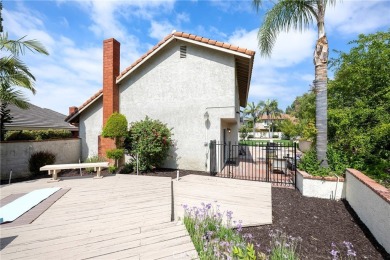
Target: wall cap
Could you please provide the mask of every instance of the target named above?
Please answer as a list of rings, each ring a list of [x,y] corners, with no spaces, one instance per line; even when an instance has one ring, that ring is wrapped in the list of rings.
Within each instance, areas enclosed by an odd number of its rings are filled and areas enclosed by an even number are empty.
[[[344,182],[345,180],[345,178],[339,176],[339,180],[336,176],[324,176],[326,177],[319,176],[315,176],[311,175],[308,173],[304,171],[297,169],[297,173],[301,174],[304,179],[310,179],[315,180],[328,181],[335,182],[339,181],[340,182]]]

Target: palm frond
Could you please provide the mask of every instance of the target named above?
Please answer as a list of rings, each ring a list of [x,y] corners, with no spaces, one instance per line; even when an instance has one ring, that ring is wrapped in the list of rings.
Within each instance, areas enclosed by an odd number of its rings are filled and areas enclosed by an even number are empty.
[[[312,0],[281,0],[271,9],[265,14],[264,21],[258,32],[258,42],[261,55],[266,56],[270,56],[278,34],[282,31],[288,32],[291,29],[302,31],[310,26],[317,18],[316,1]]]
[[[4,102],[12,104],[22,109],[28,109],[29,107],[28,99],[24,96],[22,92],[14,89],[8,85],[4,84],[2,84],[0,88],[0,100],[2,103]]]
[[[0,34],[0,50],[5,50],[11,52],[12,54],[17,56],[25,53],[25,49],[27,49],[33,52],[37,52],[42,54],[49,55],[49,54],[45,47],[38,41],[34,39],[32,40],[24,40],[25,36],[17,40],[12,40],[8,39],[8,33],[2,33],[4,34]]]
[[[256,10],[258,12],[262,5],[262,0],[253,0],[252,3],[253,6]]]

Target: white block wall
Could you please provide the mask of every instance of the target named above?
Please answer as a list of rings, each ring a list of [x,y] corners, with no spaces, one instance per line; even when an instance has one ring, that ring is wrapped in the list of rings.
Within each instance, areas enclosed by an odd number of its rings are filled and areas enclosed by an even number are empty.
[[[390,191],[358,171],[351,169],[347,169],[346,174],[346,198],[350,205],[374,236],[379,243],[383,246],[388,253],[390,253]],[[384,195],[382,197],[378,194]]]
[[[12,178],[21,178],[29,176],[29,167],[28,162],[32,153],[40,151],[48,151],[54,153],[56,156],[56,163],[77,163],[80,157],[80,139],[64,139],[60,140],[36,141],[21,141],[3,142],[0,144],[1,180],[8,180],[11,168],[13,172]]]
[[[338,200],[345,197],[345,184],[343,178],[339,178],[338,182],[336,177],[324,177],[326,178],[312,176],[305,172],[297,170],[297,182],[296,184],[298,189],[302,194],[303,196],[310,197],[322,198],[327,199],[334,199]]]

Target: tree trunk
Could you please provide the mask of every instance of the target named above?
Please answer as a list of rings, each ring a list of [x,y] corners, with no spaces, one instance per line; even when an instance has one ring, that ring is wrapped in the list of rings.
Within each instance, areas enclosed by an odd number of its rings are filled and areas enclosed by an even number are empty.
[[[317,158],[321,163],[322,166],[327,167],[328,165],[326,157],[327,147],[327,74],[328,52],[328,44],[327,40],[326,35],[320,35],[324,33],[323,22],[321,25],[319,22],[319,38],[317,41],[316,48],[314,54],[315,76],[314,85],[316,96],[316,123],[317,133],[316,144]]]

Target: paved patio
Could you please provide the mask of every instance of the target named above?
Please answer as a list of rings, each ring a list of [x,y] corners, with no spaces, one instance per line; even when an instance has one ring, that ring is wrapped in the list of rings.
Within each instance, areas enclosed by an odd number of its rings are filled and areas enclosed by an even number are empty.
[[[189,236],[184,226],[177,222],[172,222],[172,182],[170,178],[160,178],[144,176],[124,175],[116,175],[101,179],[83,178],[66,179],[57,183],[47,183],[47,178],[0,187],[0,198],[3,199],[12,194],[26,193],[36,189],[51,187],[61,187],[69,190],[32,223],[13,227],[1,226],[1,244],[0,259],[52,259],[85,259],[89,258],[112,259],[193,259],[198,257]],[[196,202],[217,200],[224,208],[234,211],[233,216],[243,220],[245,225],[250,224],[266,224],[272,222],[271,201],[271,185],[267,183],[254,182],[199,176],[185,176],[179,182],[173,181],[175,193],[174,202],[176,211],[180,210],[182,203],[190,204]],[[184,190],[192,191],[192,194],[183,192]]]

